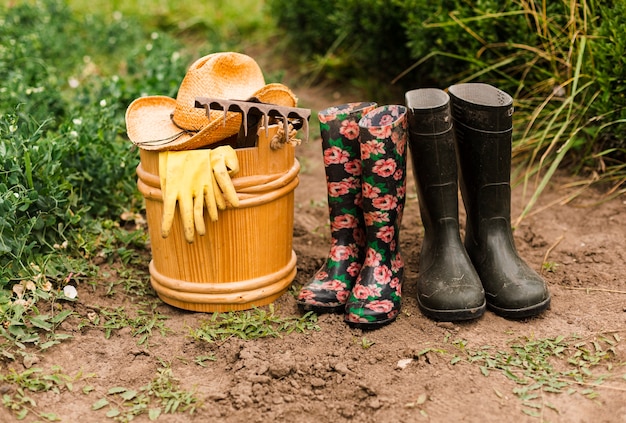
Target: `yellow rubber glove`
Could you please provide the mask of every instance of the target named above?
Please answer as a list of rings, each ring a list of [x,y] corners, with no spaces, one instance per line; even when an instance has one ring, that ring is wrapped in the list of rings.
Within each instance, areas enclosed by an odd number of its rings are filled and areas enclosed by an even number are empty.
[[[194,236],[194,227],[200,236],[206,233],[203,211],[205,204],[212,222],[218,220],[218,209],[226,209],[224,195],[234,208],[239,205],[237,194],[230,179],[230,174],[234,175],[239,169],[236,153],[229,145],[212,150],[207,149],[184,151],[168,151],[159,153],[159,171],[164,204],[162,226],[161,231],[164,238],[169,236],[175,213],[176,205],[178,201],[180,215],[186,241],[192,244]],[[219,150],[214,160],[213,155]],[[214,169],[213,162],[218,169]],[[229,174],[227,167],[231,169]]]
[[[211,164],[213,171],[215,184],[214,189],[217,206],[221,209],[225,209],[226,205],[224,199],[228,201],[233,207],[239,207],[239,199],[231,179],[239,170],[239,165],[237,156],[235,150],[229,146],[220,146],[211,151]]]
[[[200,235],[204,235],[206,229],[204,223],[203,211],[206,196],[214,199],[210,167],[210,150],[195,150],[191,151],[168,151],[159,153],[159,170],[163,200],[163,216],[161,230],[163,238],[169,236],[175,213],[176,203],[178,203],[179,210],[185,238],[189,243],[193,242],[195,228]],[[212,209],[208,205],[209,215]]]

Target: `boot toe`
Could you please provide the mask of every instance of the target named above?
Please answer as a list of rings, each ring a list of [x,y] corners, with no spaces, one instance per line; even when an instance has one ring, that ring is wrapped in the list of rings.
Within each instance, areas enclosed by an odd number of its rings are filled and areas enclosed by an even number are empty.
[[[368,330],[376,329],[384,326],[394,321],[398,315],[401,307],[400,304],[395,304],[383,307],[370,307],[371,303],[366,303],[362,302],[352,303],[349,302],[345,307],[345,315],[344,320],[350,327]]]
[[[420,290],[418,287],[418,294],[417,298],[420,309],[427,317],[440,321],[459,321],[475,319],[483,315],[486,308],[486,302],[484,292],[481,286],[473,284],[460,286],[450,286],[444,283],[438,290]]]
[[[339,313],[344,311],[345,307],[345,302],[349,292],[343,292],[328,290],[320,290],[308,289],[302,288],[296,301],[299,308],[303,311],[313,311],[317,314],[332,313]]]
[[[504,284],[500,290],[494,294],[487,294],[488,308],[500,316],[514,319],[518,319],[530,317],[537,315],[544,311],[549,307],[551,299],[549,292],[545,283],[542,279],[527,279],[513,283]]]

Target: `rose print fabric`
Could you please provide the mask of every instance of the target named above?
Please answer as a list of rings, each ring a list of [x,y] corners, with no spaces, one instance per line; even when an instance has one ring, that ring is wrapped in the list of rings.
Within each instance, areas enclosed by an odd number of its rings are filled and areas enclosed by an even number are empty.
[[[408,134],[407,108],[397,105],[379,107],[363,116],[359,123],[361,129],[362,205],[366,239],[365,260],[345,306],[345,321],[354,326],[366,328],[379,326],[393,321],[397,316],[401,307],[401,290],[404,266],[399,247],[399,232],[405,200],[406,186],[406,149]]]
[[[346,301],[359,273],[365,257],[365,241],[364,220],[362,208],[360,136],[360,128],[358,123],[362,116],[376,107],[376,103],[366,102],[359,102],[330,107],[318,113],[321,133],[323,154],[327,183],[331,238],[331,245],[328,258],[309,283],[302,287],[297,298],[298,305],[305,310],[314,310],[319,313],[328,312],[343,312]]]

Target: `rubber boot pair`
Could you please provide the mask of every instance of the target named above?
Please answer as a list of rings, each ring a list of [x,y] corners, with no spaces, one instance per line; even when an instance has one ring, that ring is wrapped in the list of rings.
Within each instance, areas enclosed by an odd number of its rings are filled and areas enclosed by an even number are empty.
[[[504,317],[518,319],[537,315],[549,307],[550,297],[545,281],[523,261],[517,252],[514,243],[510,219],[511,191],[510,182],[513,104],[510,95],[490,85],[473,83],[450,86],[448,93],[437,89],[420,89],[407,92],[406,99],[409,110],[410,144],[424,233],[417,286],[419,307],[426,316],[440,321],[457,321],[479,318],[487,308]],[[464,244],[460,237],[458,215],[458,184],[459,179],[467,217]]]
[[[401,289],[404,265],[399,248],[399,233],[406,192],[406,147],[408,139],[407,109],[396,105],[376,107],[376,103],[350,103],[329,108],[319,112],[323,154],[327,183],[331,238],[331,247],[327,259],[311,280],[301,288],[297,300],[300,308],[318,313],[343,312],[345,321],[353,327],[376,328],[391,322],[398,316],[401,306]]]

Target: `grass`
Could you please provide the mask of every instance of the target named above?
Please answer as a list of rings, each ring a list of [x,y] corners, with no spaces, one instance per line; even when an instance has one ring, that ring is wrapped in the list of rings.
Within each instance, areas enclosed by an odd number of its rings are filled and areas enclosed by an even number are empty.
[[[613,29],[606,31],[602,25],[623,15],[623,7],[611,17],[606,13],[602,20],[597,17],[602,1],[569,1],[550,4],[557,10],[548,10],[546,3],[533,0],[513,1],[513,10],[459,18],[455,13],[450,13],[450,21],[425,24],[425,28],[445,30],[458,25],[482,45],[481,50],[461,55],[448,53],[444,50],[433,50],[400,75],[399,79],[424,63],[440,56],[467,62],[469,71],[454,76],[455,82],[488,81],[511,93],[515,100],[516,111],[513,152],[514,166],[512,178],[514,184],[522,186],[524,208],[514,222],[513,227],[534,212],[539,198],[559,170],[566,169],[570,174],[582,176],[575,186],[571,186],[560,203],[570,202],[589,186],[602,187],[606,200],[626,193],[626,166],[623,159],[626,152],[624,141],[606,142],[624,130],[624,105],[620,100],[613,102],[606,98],[608,94],[603,69],[618,71],[613,54],[620,54],[621,42]],[[537,44],[526,44],[510,40],[487,42],[471,28],[476,21],[486,21],[498,24],[516,14],[525,17],[529,31],[534,31]],[[609,79],[615,83],[623,82],[624,75],[613,73]],[[615,51],[600,47],[615,42]]]
[[[154,331],[159,333],[163,338],[172,331],[164,324],[168,317],[160,313],[156,309],[159,303],[153,302],[149,307],[141,307],[136,310],[136,316],[132,317],[125,310],[123,306],[114,308],[100,307],[95,308],[87,313],[87,316],[81,318],[81,322],[78,325],[78,330],[86,327],[95,328],[103,331],[105,339],[109,339],[113,333],[117,332],[125,328],[130,328],[132,337],[137,337],[137,345],[142,345],[147,344]]]
[[[244,340],[252,340],[267,337],[280,337],[284,334],[297,333],[304,333],[308,331],[321,329],[317,325],[317,315],[312,312],[308,312],[301,316],[291,316],[283,317],[276,314],[273,304],[269,304],[268,311],[261,308],[256,308],[250,311],[222,313],[213,313],[210,319],[203,322],[199,327],[190,329],[189,336],[193,339],[210,343],[223,342],[231,338],[238,338]]]
[[[194,390],[186,390],[181,388],[179,380],[175,378],[170,367],[164,363],[162,367],[157,370],[157,376],[147,384],[136,389],[117,386],[108,389],[107,394],[92,404],[92,411],[106,410],[105,416],[110,419],[121,422],[127,422],[142,414],[147,414],[150,421],[157,420],[162,414],[185,413],[192,415],[201,405],[201,401],[195,394]]]
[[[51,392],[57,394],[66,391],[72,392],[74,389],[74,382],[95,376],[93,375],[84,375],[80,372],[73,376],[64,373],[62,368],[54,366],[51,371],[46,373],[42,368],[37,367],[31,368],[19,373],[14,370],[0,376],[0,380],[14,389],[3,394],[2,399],[3,405],[13,412],[18,420],[23,420],[29,415],[33,415],[40,421],[60,421],[59,416],[52,412],[46,412],[38,409],[35,400],[31,397],[32,393],[45,392]]]
[[[214,0],[207,2],[182,2],[174,0],[161,0],[157,1],[145,0],[124,1],[120,0],[109,1],[105,0],[86,1],[82,0],[72,0],[70,3],[75,13],[89,15],[96,9],[98,14],[111,21],[125,17],[132,17],[147,32],[156,31],[164,31],[182,40],[193,50],[205,49],[207,44],[217,51],[225,51],[249,47],[256,43],[262,42],[272,35],[272,27],[268,15],[264,13],[264,1],[246,0],[234,2],[226,0]],[[207,52],[198,51],[195,56],[206,54]]]
[[[611,389],[605,382],[626,379],[626,362],[616,361],[616,350],[622,341],[618,332],[604,333],[589,339],[582,339],[577,336],[558,336],[554,338],[536,339],[526,337],[510,340],[505,350],[486,345],[475,349],[469,348],[465,340],[452,341],[459,351],[451,360],[451,364],[467,363],[477,366],[483,376],[488,377],[493,372],[498,372],[516,384],[512,391],[521,402],[523,412],[533,417],[542,417],[546,409],[551,409],[558,413],[558,409],[549,400],[551,394],[564,394],[568,395],[579,394],[588,399],[597,399],[602,388]],[[503,395],[496,391],[497,396]]]
[[[518,2],[519,10],[515,12],[524,14],[531,29],[535,31],[539,45],[528,45],[512,42],[484,43],[483,51],[476,53],[480,58],[486,50],[500,52],[492,61],[480,63],[481,71],[465,77],[466,81],[484,78],[483,74],[494,75],[495,79],[510,81],[504,83],[516,99],[516,134],[514,138],[514,161],[517,167],[513,171],[513,181],[523,186],[523,209],[514,223],[514,227],[533,211],[541,195],[558,170],[567,167],[573,173],[584,176],[573,195],[570,191],[562,203],[570,201],[585,188],[594,185],[603,186],[607,199],[626,193],[626,168],[620,158],[626,150],[624,143],[602,149],[605,140],[620,132],[626,122],[623,118],[623,104],[610,104],[608,111],[602,93],[603,87],[601,69],[614,62],[598,48],[608,35],[600,35],[600,25],[597,15],[601,2],[583,1],[563,2],[561,16],[552,15],[541,2],[527,0]],[[482,17],[489,19],[500,19],[504,17],[495,15]],[[517,76],[511,84],[510,74]]]

